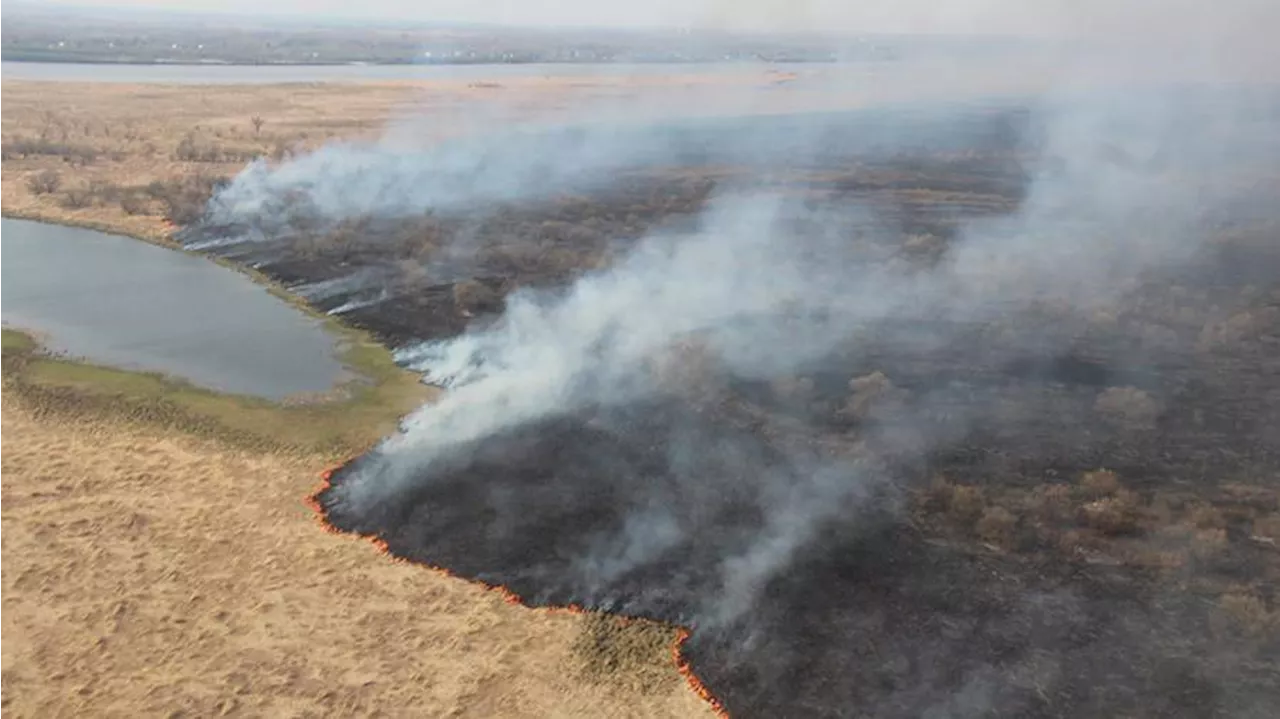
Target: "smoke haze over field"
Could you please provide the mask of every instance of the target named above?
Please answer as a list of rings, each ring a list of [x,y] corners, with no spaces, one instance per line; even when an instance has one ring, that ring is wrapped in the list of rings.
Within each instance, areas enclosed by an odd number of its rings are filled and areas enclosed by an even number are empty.
[[[271,5],[271,15],[280,19],[296,15],[441,22],[478,22],[541,26],[658,27],[686,26],[745,31],[806,31],[815,32],[1018,34],[1039,36],[1122,35],[1132,39],[1145,35],[1179,33],[1223,39],[1224,32],[1261,27],[1277,19],[1275,5],[1264,0],[1233,0],[1228,8],[1192,0],[1122,0],[1114,3],[1103,0],[966,0],[941,4],[919,0],[908,0],[849,3],[838,0],[748,0],[701,0],[694,2],[661,0],[645,3],[595,3],[588,0],[472,3],[461,0],[429,0],[420,3],[403,0],[369,0],[358,9],[334,0],[282,0]],[[244,1],[179,3],[168,0],[69,0],[65,2],[37,2],[30,5],[123,8],[181,9],[262,16],[262,6]]]
[[[1044,139],[1039,154],[1057,164],[1032,167],[1034,181],[1018,214],[965,227],[941,262],[929,270],[860,263],[844,236],[852,218],[875,213],[853,205],[825,209],[828,219],[778,197],[729,191],[713,203],[690,236],[648,238],[615,267],[588,275],[562,295],[513,295],[500,322],[450,341],[403,349],[400,357],[457,388],[438,404],[425,407],[404,422],[404,433],[385,442],[360,477],[342,485],[338,497],[357,513],[396,499],[429,474],[436,458],[454,447],[521,424],[598,405],[627,404],[665,390],[652,365],[678,344],[695,340],[712,361],[736,376],[769,379],[789,375],[825,356],[860,328],[891,320],[940,319],[959,324],[987,321],[1037,301],[1098,308],[1113,300],[1138,272],[1189,258],[1203,239],[1202,219],[1231,191],[1225,183],[1248,147],[1254,162],[1273,160],[1275,149],[1253,130],[1249,96],[1165,87],[1078,87],[1069,76],[1037,101],[1033,118]],[[213,200],[214,222],[248,224],[267,238],[299,217],[335,221],[367,215],[392,216],[549,198],[563,192],[588,192],[626,169],[715,163],[759,165],[763,173],[863,151],[902,152],[926,145],[964,144],[966,138],[939,121],[918,129],[887,123],[849,138],[846,115],[831,115],[760,129],[744,123],[740,131],[629,128],[611,123],[583,124],[578,130],[484,134],[413,152],[378,145],[337,144],[275,166],[255,163]],[[1169,32],[1173,10],[1161,5],[1157,16],[1133,2],[1090,15],[1073,5],[1074,16],[1090,29],[1120,30],[1151,19],[1123,70],[1157,70],[1191,46],[1211,47],[1246,26],[1261,4],[1240,2],[1217,10],[1195,40]],[[753,555],[787,553],[796,542],[787,534],[808,527],[832,486],[831,470],[816,468],[779,503],[776,488],[759,486],[760,499],[778,510],[746,557],[726,557],[726,567],[742,567]],[[596,565],[651,555],[628,540]],[[858,471],[839,492],[856,492],[868,478]],[[809,229],[804,237],[794,227],[802,219]]]
[[[903,229],[873,204],[825,196],[805,179],[858,158],[935,153],[958,157],[983,138],[991,102],[940,107],[935,98],[880,116],[880,108],[768,120],[717,120],[674,126],[622,126],[626,103],[578,119],[576,128],[484,133],[411,151],[388,144],[334,144],[280,165],[251,165],[212,201],[208,221],[236,238],[264,242],[305,222],[325,226],[358,217],[478,212],[491,203],[533,203],[605,189],[630,173],[712,165],[747,169],[721,185],[694,223],[648,232],[610,264],[556,290],[521,290],[507,297],[503,315],[460,336],[401,347],[398,358],[452,391],[404,420],[402,431],[347,468],[324,500],[329,513],[358,531],[388,530],[393,551],[451,515],[426,500],[439,485],[467,477],[458,491],[479,495],[489,544],[540,543],[529,516],[583,506],[581,515],[596,519],[608,503],[619,521],[599,521],[519,570],[553,597],[648,614],[682,596],[700,599],[678,618],[701,627],[734,626],[746,635],[771,582],[822,559],[823,538],[875,526],[872,516],[900,511],[894,468],[930,453],[976,426],[1012,431],[1025,417],[1049,412],[1033,401],[1011,418],[995,406],[940,424],[928,419],[959,389],[920,387],[906,409],[890,379],[863,377],[848,385],[850,414],[867,395],[879,402],[849,427],[831,433],[804,411],[764,420],[731,398],[731,387],[781,382],[824,368],[872,334],[896,356],[948,357],[971,327],[1005,323],[994,361],[1059,354],[1088,319],[1123,306],[1143,275],[1166,273],[1202,253],[1226,211],[1264,201],[1254,183],[1280,167],[1273,123],[1280,108],[1270,87],[1229,84],[1261,75],[1258,19],[1275,13],[1267,2],[1201,4],[1124,2],[1071,4],[976,3],[924,22],[978,30],[992,12],[1010,12],[1110,40],[1133,40],[1126,50],[1057,58],[1050,87],[1024,100],[1027,120],[1006,152],[1022,163],[1028,183],[1014,212],[963,221],[931,263],[910,262],[897,249]],[[980,671],[959,692],[932,706],[937,717],[1019,709]],[[508,485],[496,447],[520,452],[541,443],[554,447],[561,472],[537,477],[537,488]],[[827,93],[853,92],[876,79],[851,68],[822,75]],[[715,12],[754,23],[782,5],[715,6]],[[910,88],[909,67],[893,80]],[[1232,59],[1219,53],[1228,44],[1242,53]],[[814,3],[808,18],[831,9]],[[1037,324],[1044,311],[1059,324]]]

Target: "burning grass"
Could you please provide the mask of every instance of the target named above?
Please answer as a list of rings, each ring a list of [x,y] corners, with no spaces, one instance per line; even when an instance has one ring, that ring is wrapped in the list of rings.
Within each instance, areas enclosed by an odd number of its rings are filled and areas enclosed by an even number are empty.
[[[465,580],[499,596],[504,602],[548,612],[563,612],[585,618],[582,628],[573,644],[577,674],[588,682],[616,687],[643,695],[650,695],[660,691],[666,683],[669,657],[693,693],[702,700],[722,719],[728,717],[723,705],[702,682],[683,653],[684,644],[691,635],[689,629],[645,618],[589,610],[576,603],[558,605],[530,604],[505,585],[458,574],[448,568],[417,560],[405,560],[377,535],[360,535],[369,540],[382,553],[390,558],[428,569],[444,578]],[[324,470],[318,487],[305,497],[305,502],[316,514],[320,524],[327,533],[344,534],[343,530],[330,523],[323,504],[323,497],[332,487],[332,477],[346,466],[341,465]]]
[[[1098,309],[1039,299],[969,323],[921,317],[869,323],[789,377],[735,374],[694,338],[681,337],[643,369],[658,388],[638,401],[566,407],[525,421],[514,416],[496,432],[390,465],[378,447],[327,476],[315,505],[332,527],[371,538],[391,555],[491,587],[508,602],[649,618],[675,626],[676,660],[699,694],[741,716],[838,715],[853,707],[873,716],[971,715],[990,710],[1025,716],[1241,714],[1277,703],[1275,592],[1280,571],[1275,548],[1278,324],[1274,219],[1215,217],[1229,228],[1182,266],[1118,280],[1117,300]],[[597,195],[488,205],[476,212],[357,218],[328,229],[301,212],[257,246],[226,251],[287,285],[322,289],[311,299],[394,344],[451,337],[498,314],[514,289],[534,285],[556,293],[586,269],[608,266],[649,231],[697,215],[714,185],[750,179],[758,168],[661,167],[647,174],[620,173]],[[909,278],[947,264],[958,225],[1017,212],[1025,179],[1007,124],[984,117],[989,145],[956,155],[928,148],[886,158],[823,157],[826,165],[766,173],[775,191],[799,195],[818,218],[795,232],[800,255],[811,238],[837,238],[851,269],[874,264]],[[598,616],[578,648],[608,669],[656,652],[660,630]],[[865,492],[825,496],[817,488],[860,487],[863,476],[883,482]],[[218,240],[223,227],[196,226],[183,237]],[[480,237],[462,263],[443,251]],[[802,286],[782,314],[805,307]],[[852,204],[876,218],[854,213],[820,213]],[[981,273],[972,282],[1023,279]],[[1255,631],[1248,645],[1223,639]]]
[[[1206,354],[1197,344],[1207,313],[1236,314],[1272,292],[1151,276],[1114,314],[1079,319],[1066,307],[1034,307],[976,328],[948,328],[946,354],[919,353],[894,341],[911,328],[873,327],[802,374],[763,381],[734,375],[691,343],[652,363],[661,401],[616,407],[588,407],[521,424],[434,457],[384,503],[345,502],[341,487],[379,469],[379,450],[343,466],[317,500],[328,521],[347,531],[376,537],[391,554],[499,587],[536,606],[572,606],[690,626],[677,653],[701,693],[738,715],[834,714],[851,705],[880,716],[920,716],[942,697],[961,702],[968,682],[983,681],[991,701],[1033,716],[1246,711],[1280,697],[1280,677],[1259,663],[1280,645],[1269,616],[1280,566],[1268,534],[1276,509],[1272,394],[1278,366],[1263,350],[1280,327],[1256,324],[1246,339]],[[719,571],[763,530],[768,502],[751,493],[790,470],[776,458],[797,446],[849,460],[878,457],[873,473],[908,491],[902,513],[888,496],[832,513],[840,520],[818,521],[784,569],[762,580],[750,611],[716,624],[706,602],[728,590]],[[670,514],[645,526],[680,527],[673,544],[655,543],[642,560],[615,572],[573,564],[656,506]],[[1211,279],[1277,260],[1260,233],[1205,253],[1195,271]],[[1046,357],[1011,348],[1032,329],[1063,328],[1062,355]],[[1221,643],[1237,626],[1262,628],[1264,635],[1244,649]],[[1210,307],[1171,312],[1164,299],[1200,292]],[[920,435],[949,438],[921,458],[909,438]],[[439,327],[420,317],[413,326],[429,337]],[[1156,341],[1159,358],[1133,341]]]
[[[5,385],[3,475],[4,715],[263,715],[600,716],[691,717],[707,711],[683,685],[667,654],[650,670],[653,681],[644,692],[630,690],[613,676],[590,682],[581,676],[574,647],[587,627],[582,616],[536,612],[507,604],[468,584],[387,560],[362,543],[317,531],[313,515],[297,502],[326,458],[312,454],[262,452],[104,413],[47,413]]]

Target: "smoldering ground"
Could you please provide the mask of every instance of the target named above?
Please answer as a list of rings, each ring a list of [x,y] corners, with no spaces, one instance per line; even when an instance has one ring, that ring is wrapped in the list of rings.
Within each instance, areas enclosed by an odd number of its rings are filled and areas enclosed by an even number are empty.
[[[675,227],[652,226],[621,243],[604,267],[504,296],[501,313],[459,335],[416,343],[402,332],[400,359],[452,390],[404,420],[401,432],[338,471],[320,500],[335,527],[380,537],[393,553],[508,587],[533,604],[568,603],[679,622],[695,629],[687,649],[698,673],[735,714],[919,716],[1266,715],[1279,704],[1274,633],[1243,641],[1220,625],[1205,595],[1184,589],[1276,574],[1267,548],[1224,534],[1231,550],[1178,565],[1172,573],[1065,538],[1095,532],[1131,552],[1170,540],[1139,520],[1170,481],[1212,493],[1216,479],[1274,470],[1279,445],[1280,367],[1263,349],[1280,324],[1266,309],[1276,287],[1275,217],[1266,200],[1279,169],[1276,95],[1256,89],[1173,85],[1143,77],[1139,85],[1054,89],[1017,109],[902,110],[870,120],[849,114],[621,131],[611,126],[484,139],[403,155],[381,146],[335,146],[279,166],[254,165],[213,200],[201,237],[287,255],[291,238],[366,215],[375,257],[379,225],[427,211],[464,217],[494,203],[537,207],[567,193],[602,193],[638,174],[727,165],[743,170],[718,183]],[[958,208],[937,235],[906,234],[901,187],[843,191],[821,182],[834,167],[855,179],[884,161],[908,168],[921,157],[1002,169],[985,189],[997,211],[974,212],[964,185],[929,198]],[[1105,465],[1141,489],[1109,525],[1098,506],[1071,499],[1071,480]],[[1062,516],[1041,507],[968,508],[964,497],[1030,497],[1039,485],[1065,488]],[[1192,320],[1168,319],[1159,305],[1173,287],[1198,298]],[[440,249],[464,273],[481,263],[471,247]],[[925,489],[940,472],[970,491]],[[1217,331],[1244,313],[1254,318],[1248,332]],[[1133,63],[1145,70],[1163,55],[1150,47]],[[351,281],[378,284],[376,270]]]

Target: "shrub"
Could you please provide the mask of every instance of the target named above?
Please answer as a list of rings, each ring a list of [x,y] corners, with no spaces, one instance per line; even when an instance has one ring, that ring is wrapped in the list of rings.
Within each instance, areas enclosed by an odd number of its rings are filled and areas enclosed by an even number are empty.
[[[125,213],[132,216],[149,214],[149,207],[146,198],[135,192],[128,192],[121,196],[120,201],[120,206]]]
[[[393,281],[403,289],[413,289],[423,286],[431,279],[425,264],[409,259],[403,259],[394,263],[396,275]]]
[[[1252,536],[1265,540],[1269,540],[1270,543],[1280,543],[1280,514],[1274,513],[1255,518],[1252,523]]]
[[[1002,507],[994,507],[986,510],[976,524],[976,530],[982,539],[995,544],[1007,545],[1011,543],[1017,523],[1017,518],[1010,512]]]
[[[88,191],[93,197],[102,202],[107,203],[114,202],[118,200],[121,194],[121,188],[117,185],[104,179],[91,179],[88,184]]]
[[[64,192],[61,201],[61,205],[67,209],[82,209],[93,205],[94,197],[88,188],[81,187],[79,188],[71,188]]]
[[[1193,508],[1190,512],[1190,518],[1193,524],[1199,529],[1205,530],[1218,529],[1224,529],[1226,526],[1226,520],[1221,511],[1211,505],[1201,504]]]
[[[452,295],[456,306],[462,311],[468,314],[479,311],[496,311],[501,309],[502,303],[502,296],[483,283],[472,279],[461,281],[452,286]]]
[[[953,518],[966,523],[974,521],[983,512],[984,498],[980,488],[963,485],[954,485],[950,489],[947,506],[949,512]]]
[[[1085,473],[1081,476],[1079,484],[1082,490],[1091,498],[1100,498],[1115,494],[1121,487],[1118,477],[1115,473],[1107,470],[1097,470]]]
[[[1254,636],[1280,628],[1280,612],[1269,611],[1263,599],[1247,588],[1241,587],[1219,597],[1217,608],[1218,612],[1232,627]]]
[[[145,193],[165,204],[165,218],[176,224],[185,225],[197,220],[202,216],[211,196],[226,180],[210,174],[200,173],[168,181],[153,181],[146,188]]]
[[[62,179],[60,174],[53,170],[44,170],[28,178],[27,183],[29,190],[34,194],[51,194],[57,191],[61,185]]]
[[[1083,520],[1088,526],[1105,535],[1120,535],[1137,533],[1139,528],[1138,523],[1139,515],[1138,498],[1134,493],[1126,490],[1119,490],[1114,495],[1091,502],[1083,506],[1081,511]]]
[[[1071,491],[1069,486],[1064,484],[1051,484],[1038,488],[1035,499],[1035,506],[1041,516],[1047,519],[1061,519],[1069,516],[1069,511],[1071,504]]]
[[[896,399],[898,394],[890,379],[882,372],[877,371],[853,379],[847,384],[852,393],[840,411],[841,419],[853,421],[861,421],[867,419],[875,409],[886,401]]]
[[[1202,559],[1210,557],[1228,546],[1228,538],[1225,529],[1205,529],[1194,532],[1192,539],[1192,551],[1195,556]]]

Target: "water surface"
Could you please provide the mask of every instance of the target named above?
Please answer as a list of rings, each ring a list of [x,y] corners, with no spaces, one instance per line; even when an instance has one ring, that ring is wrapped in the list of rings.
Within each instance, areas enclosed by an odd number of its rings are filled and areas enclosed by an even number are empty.
[[[212,389],[277,399],[297,393],[326,391],[343,378],[343,367],[334,355],[335,341],[320,324],[243,275],[202,258],[120,236],[29,221],[1,219],[0,308],[4,324],[37,332],[48,349],[118,367],[164,372]]]
[[[531,77],[639,76],[703,74],[731,69],[766,69],[769,65],[749,63],[670,64],[594,63],[575,64],[557,63],[450,65],[222,65],[218,64],[194,65],[88,63],[58,63],[7,61],[0,64],[0,75],[3,79],[49,81],[184,84],[262,84],[308,82],[344,82],[439,80],[480,80]]]

